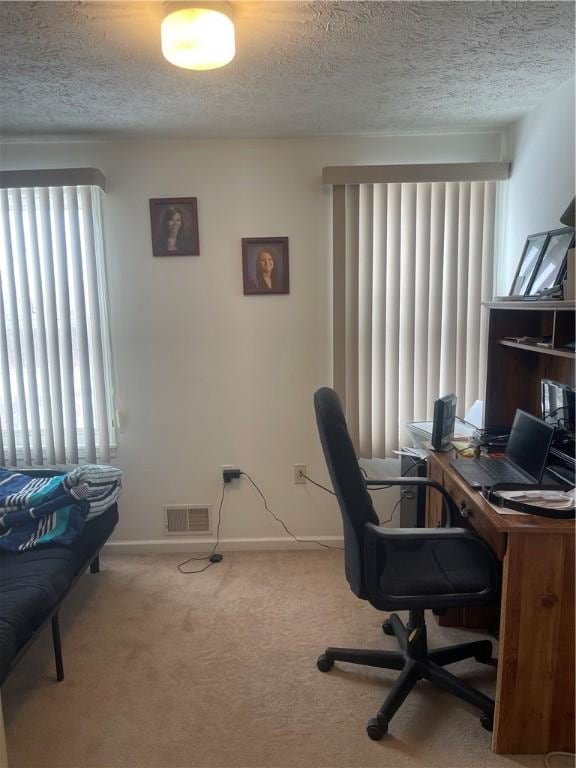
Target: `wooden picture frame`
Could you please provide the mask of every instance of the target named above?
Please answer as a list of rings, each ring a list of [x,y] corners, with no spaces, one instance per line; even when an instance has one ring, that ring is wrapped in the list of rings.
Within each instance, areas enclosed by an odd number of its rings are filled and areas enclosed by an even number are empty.
[[[200,256],[197,204],[197,198],[191,197],[189,198],[166,198],[149,200],[152,244],[152,252],[154,257],[174,256]]]
[[[529,235],[524,246],[512,284],[510,289],[509,296],[525,296],[531,284],[534,273],[539,263],[541,255],[548,241],[549,232],[536,233],[538,234]]]
[[[289,262],[288,237],[263,237],[261,238],[242,238],[243,289],[245,295],[266,295],[289,294]]]

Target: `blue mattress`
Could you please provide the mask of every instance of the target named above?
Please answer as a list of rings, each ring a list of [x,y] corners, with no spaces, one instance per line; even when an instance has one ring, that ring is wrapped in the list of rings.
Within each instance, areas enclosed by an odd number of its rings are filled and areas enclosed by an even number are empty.
[[[77,575],[82,571],[111,534],[118,521],[118,508],[114,503],[110,508],[87,524],[81,537],[72,546],[49,546],[21,553],[0,552],[0,686],[6,677],[13,659],[34,633],[45,621]]]

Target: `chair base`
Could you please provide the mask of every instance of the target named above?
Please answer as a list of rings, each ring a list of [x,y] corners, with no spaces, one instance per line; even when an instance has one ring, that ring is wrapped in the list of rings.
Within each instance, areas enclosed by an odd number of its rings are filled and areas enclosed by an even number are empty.
[[[389,651],[377,651],[330,647],[316,660],[319,671],[328,672],[337,661],[402,671],[377,714],[367,725],[367,733],[371,739],[380,740],[387,731],[390,721],[417,682],[423,679],[480,709],[482,713],[480,720],[485,729],[492,731],[494,711],[494,701],[447,671],[442,667],[464,659],[473,658],[482,663],[492,663],[492,644],[487,639],[428,651],[423,611],[411,611],[409,623],[406,627],[397,615],[393,614],[384,622],[383,627],[385,633],[396,637],[401,650],[397,652]]]

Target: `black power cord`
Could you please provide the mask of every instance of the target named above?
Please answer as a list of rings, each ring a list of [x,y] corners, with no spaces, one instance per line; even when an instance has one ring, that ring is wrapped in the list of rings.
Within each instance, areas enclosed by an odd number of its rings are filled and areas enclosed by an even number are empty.
[[[310,482],[314,485],[333,495],[336,495],[334,491],[315,481],[304,473],[305,472],[300,472],[300,475]]]
[[[266,499],[262,491],[248,473],[242,472],[241,474],[247,478],[259,494],[263,502],[266,511],[279,523],[280,523],[288,535],[297,542],[302,543],[312,543],[327,549],[334,550],[338,550],[342,551],[343,547],[333,547],[313,539],[302,539],[293,534],[288,528],[282,519],[275,515],[273,511],[269,507]],[[334,493],[334,492],[316,483],[313,483],[330,493]]]
[[[316,540],[305,539],[299,538],[290,531],[282,519],[276,516],[268,506],[266,498],[258,486],[248,473],[241,472],[250,482],[259,494],[266,510],[275,520],[281,524],[286,532],[296,541],[300,543],[313,543],[327,549],[336,549],[342,551],[343,548],[330,546]],[[331,495],[336,495],[334,491],[315,481],[303,472],[301,472],[301,476],[314,485],[320,488]],[[382,526],[391,522],[397,509],[401,502],[399,498],[394,506],[390,516],[387,520],[379,522]],[[419,459],[402,474],[401,477],[406,477],[408,473],[421,464],[426,462],[426,459]],[[396,486],[388,485],[381,485],[383,486],[372,487],[367,490],[374,491],[388,489]],[[366,474],[364,469],[360,467],[361,470]]]
[[[224,498],[227,483],[223,483],[222,492],[218,512],[218,517],[216,541],[211,551],[206,555],[198,557],[192,556],[176,566],[183,575],[200,574],[224,558],[222,554],[216,552],[219,542],[220,531]],[[283,520],[276,515],[269,507],[265,496],[259,487],[248,473],[242,471],[240,474],[245,476],[256,490],[263,502],[265,509],[284,529],[289,536],[298,543],[310,543],[315,544],[326,549],[343,551],[343,547],[333,547],[313,539],[304,539],[298,537],[290,531]],[[201,562],[206,560],[210,561],[203,568],[191,571],[181,569],[192,561]],[[302,472],[302,476],[308,481],[331,495],[336,495],[334,491],[317,482]],[[379,524],[383,525],[389,524],[402,500],[400,498],[394,506],[390,517]],[[426,459],[420,459],[400,476],[403,477],[421,463],[425,463]],[[393,487],[392,485],[382,485],[368,489],[374,491],[387,489]],[[361,467],[362,471],[366,474],[365,470]]]
[[[177,565],[178,570],[183,574],[198,574],[203,572],[216,563],[221,561],[223,557],[222,555],[216,552],[219,543],[219,539],[221,522],[223,504],[226,486],[226,483],[223,483],[222,492],[218,512],[218,517],[216,541],[211,551],[206,555],[198,557],[192,556],[185,561]],[[206,560],[210,561],[203,568],[196,570],[182,570],[182,567],[193,561],[204,561]]]

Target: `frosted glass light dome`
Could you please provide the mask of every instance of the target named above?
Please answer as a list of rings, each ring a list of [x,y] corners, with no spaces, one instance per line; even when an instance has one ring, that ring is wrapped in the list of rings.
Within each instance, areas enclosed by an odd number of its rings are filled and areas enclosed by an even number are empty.
[[[207,8],[191,7],[173,11],[164,18],[161,25],[161,42],[163,57],[176,66],[193,70],[208,70],[221,67],[229,63],[235,56],[235,33],[233,21],[224,12]]]

